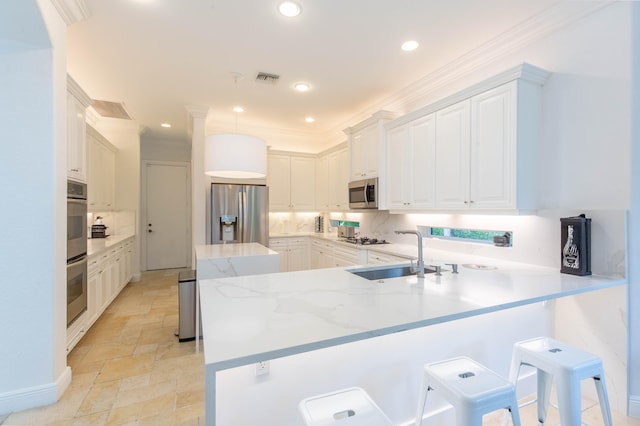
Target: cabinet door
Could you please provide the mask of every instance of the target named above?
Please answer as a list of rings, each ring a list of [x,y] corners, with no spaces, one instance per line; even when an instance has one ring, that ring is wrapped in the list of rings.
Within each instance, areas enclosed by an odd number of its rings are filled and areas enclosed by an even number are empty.
[[[348,210],[348,196],[349,166],[348,150],[344,149],[329,155],[328,162],[329,186],[329,205],[332,210]]]
[[[287,263],[288,253],[287,243],[286,239],[269,239],[269,248],[275,251],[279,254],[279,258],[280,272],[288,272],[288,261]]]
[[[409,188],[411,173],[407,170],[411,163],[407,163],[407,160],[411,160],[408,140],[409,136],[408,125],[392,128],[387,134],[388,170],[387,176],[389,208],[398,210],[407,209],[409,196]]]
[[[268,170],[269,204],[271,210],[290,210],[290,194],[291,190],[290,185],[290,157],[286,155],[269,155],[268,160]]]
[[[350,139],[351,148],[350,149],[350,180],[357,180],[374,177],[378,175],[378,145],[379,137],[377,124],[372,124],[353,134]]]
[[[409,173],[407,179],[411,182],[407,186],[412,189],[408,199],[411,209],[417,209],[434,208],[436,200],[436,125],[435,113],[416,120],[409,124],[409,156],[407,163],[411,167],[405,167],[405,173]]]
[[[328,157],[324,156],[316,160],[316,164],[315,171],[316,169],[315,188],[315,202],[317,210],[326,211],[329,207],[329,193],[328,162]]]
[[[516,162],[515,158],[516,130],[515,114],[516,108],[516,81],[486,92],[471,99],[470,186],[470,208],[515,208],[515,179]]]
[[[69,94],[67,96],[67,173],[68,177],[84,182],[86,181],[86,148],[85,125],[85,107],[73,95]]]
[[[301,157],[291,156],[290,161],[290,173],[291,203],[292,209],[299,211],[313,211],[315,208],[315,162],[314,158],[308,157]]]
[[[303,243],[295,242],[297,243],[290,243],[288,249],[288,272],[295,271],[305,270],[309,269],[309,260],[307,244]]]
[[[470,124],[470,100],[466,100],[436,112],[436,119],[436,204],[438,208],[464,209],[469,203],[469,165],[470,161],[469,150]]]

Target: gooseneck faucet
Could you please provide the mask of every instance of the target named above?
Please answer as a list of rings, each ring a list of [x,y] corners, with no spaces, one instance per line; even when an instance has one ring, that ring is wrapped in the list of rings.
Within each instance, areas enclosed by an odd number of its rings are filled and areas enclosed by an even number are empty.
[[[424,272],[425,268],[423,256],[422,238],[423,238],[420,232],[416,230],[398,230],[394,232],[397,234],[415,234],[418,238],[418,257],[417,265],[414,267],[412,264],[412,272],[416,272],[418,278],[424,278]]]

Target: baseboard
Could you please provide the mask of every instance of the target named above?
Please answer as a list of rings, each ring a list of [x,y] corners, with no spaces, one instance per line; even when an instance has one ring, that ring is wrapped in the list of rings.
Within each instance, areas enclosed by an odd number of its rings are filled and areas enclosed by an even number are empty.
[[[636,418],[640,418],[640,396],[629,395],[628,406],[628,416]]]
[[[131,282],[139,282],[141,279],[141,273],[137,273],[132,275]]]
[[[64,392],[71,382],[71,369],[67,366],[55,382],[16,390],[0,394],[0,414],[6,414],[55,403]]]

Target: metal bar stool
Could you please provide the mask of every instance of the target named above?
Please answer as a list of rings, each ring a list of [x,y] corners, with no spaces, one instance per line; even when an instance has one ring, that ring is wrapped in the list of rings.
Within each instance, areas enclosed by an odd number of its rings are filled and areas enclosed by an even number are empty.
[[[363,389],[357,387],[353,387],[304,399],[299,403],[298,407],[306,426],[334,425],[355,426],[394,426],[390,420]]]
[[[539,424],[544,424],[546,420],[552,383],[555,379],[561,424],[565,426],[581,426],[581,395],[580,382],[585,379],[592,378],[596,387],[604,425],[612,426],[611,414],[606,390],[604,373],[601,359],[594,355],[548,337],[540,337],[515,343],[513,348],[511,368],[509,379],[516,386],[521,365],[528,365],[537,369],[537,407]]]
[[[460,357],[425,365],[423,378],[417,410],[416,425],[421,426],[428,393],[433,391],[438,393],[454,406],[457,426],[482,426],[482,418],[484,414],[500,409],[507,409],[511,414],[513,425],[520,426],[520,420],[514,385],[489,369],[467,357]]]

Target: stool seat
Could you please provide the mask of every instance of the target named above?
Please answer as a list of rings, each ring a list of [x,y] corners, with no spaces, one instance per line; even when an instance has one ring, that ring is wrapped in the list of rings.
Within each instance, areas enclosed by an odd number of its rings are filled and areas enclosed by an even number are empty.
[[[301,401],[298,406],[306,426],[334,425],[355,426],[392,426],[393,424],[389,419],[364,390],[358,387],[354,387],[307,398]]]
[[[611,415],[607,395],[604,377],[604,373],[601,359],[595,355],[548,337],[540,337],[519,342],[514,344],[509,380],[516,385],[521,365],[528,365],[537,369],[538,422],[543,425],[546,420],[552,382],[555,381],[558,395],[558,406],[562,426],[581,426],[581,395],[580,382],[585,379],[592,378],[595,384],[603,418],[604,424],[608,426],[612,425]]]
[[[482,415],[500,409],[506,409],[510,411],[514,425],[520,425],[520,421],[514,385],[494,372],[471,359],[466,357],[458,357],[447,360],[425,365],[416,418],[416,425],[421,425],[427,398],[429,391],[436,392],[454,406],[456,414],[456,423],[460,426],[474,426],[482,424]]]

